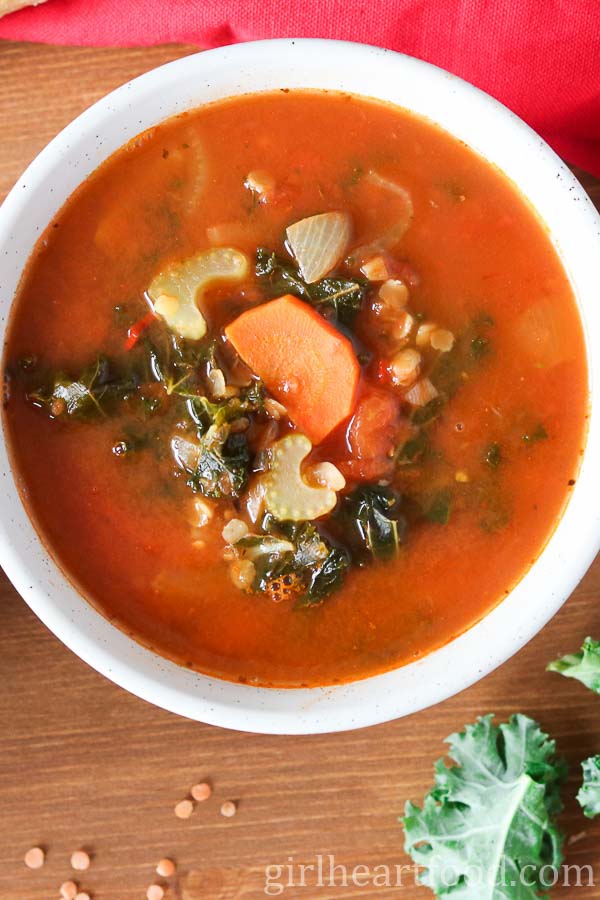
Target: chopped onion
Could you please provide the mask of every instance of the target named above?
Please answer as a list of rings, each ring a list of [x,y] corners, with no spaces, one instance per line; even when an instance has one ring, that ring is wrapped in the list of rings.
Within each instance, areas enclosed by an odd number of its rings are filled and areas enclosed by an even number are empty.
[[[423,377],[413,385],[410,390],[406,392],[405,398],[412,406],[424,406],[438,396],[438,391],[429,379]]]
[[[186,178],[181,198],[186,214],[196,214],[203,194],[207,175],[207,159],[203,144],[198,137],[191,133],[187,140],[188,147],[181,149],[182,154],[187,154],[187,167]]]
[[[303,219],[289,226],[286,231],[288,245],[299,266],[302,277],[307,283],[312,283],[322,278],[330,272],[341,259],[349,242],[351,230],[350,215],[344,212],[328,212]]]
[[[391,273],[386,258],[381,255],[377,255],[368,259],[360,268],[360,272],[371,282],[385,282],[389,280]]]
[[[414,217],[414,208],[410,193],[402,186],[383,177],[371,169],[364,178],[373,184],[399,197],[402,203],[401,213],[397,221],[381,235],[370,243],[364,244],[352,251],[352,256],[357,259],[363,259],[376,253],[380,253],[389,249],[398,243],[404,235]]]
[[[391,191],[401,197],[404,202],[409,204],[411,208],[411,216],[412,214],[412,202],[408,191],[403,187],[382,176],[374,170],[370,170],[365,177],[370,182],[377,186]]]
[[[256,523],[261,516],[264,510],[265,485],[261,478],[256,478],[247,492],[245,500],[247,513],[252,523]]]
[[[209,169],[208,162],[203,141],[198,133],[195,125],[190,122],[177,142],[177,146],[170,146],[163,154],[163,160],[161,164],[170,198],[176,211],[185,215],[196,214],[203,195]],[[175,180],[179,187],[172,187]]]

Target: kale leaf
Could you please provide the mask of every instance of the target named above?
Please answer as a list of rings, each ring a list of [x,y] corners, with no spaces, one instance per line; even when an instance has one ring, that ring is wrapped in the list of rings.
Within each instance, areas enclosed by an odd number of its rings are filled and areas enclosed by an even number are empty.
[[[163,384],[169,397],[173,396],[185,400],[187,413],[202,435],[213,425],[220,427],[247,414],[260,411],[264,404],[265,395],[263,383],[256,379],[248,386],[240,390],[239,396],[211,401],[207,395],[209,388],[208,374],[220,367],[217,357],[216,342],[211,340],[201,343],[182,340],[172,335],[165,335],[165,345],[159,348],[153,346],[149,347],[153,377]]]
[[[331,524],[343,544],[348,547],[353,558],[359,565],[363,565],[374,559],[387,559],[396,555],[399,545],[404,539],[406,531],[406,520],[400,513],[401,498],[399,494],[391,488],[374,484],[364,484],[342,498],[338,509],[332,517]]]
[[[417,432],[415,437],[410,438],[403,444],[398,453],[396,462],[400,465],[412,464],[420,461],[426,456],[430,449],[430,441],[426,429],[422,428]]]
[[[78,376],[71,377],[63,372],[42,375],[42,384],[27,392],[27,397],[36,405],[44,407],[52,417],[59,418],[64,416],[82,419],[90,419],[115,412],[121,403],[128,400],[138,389],[142,383],[139,373],[133,368],[121,370],[105,356],[99,356],[94,364],[83,370]]]
[[[562,859],[562,836],[556,825],[556,818],[562,807],[560,789],[566,775],[566,765],[555,754],[555,744],[533,720],[523,715],[513,715],[508,723],[494,725],[490,714],[465,728],[464,732],[451,735],[447,740],[455,766],[447,767],[442,758],[435,766],[434,787],[425,797],[423,808],[407,802],[404,816],[405,850],[424,871],[420,879],[440,898],[466,897],[531,900],[545,896],[544,866],[558,867]]]
[[[139,355],[147,358],[150,377],[164,385],[168,396],[174,395],[186,397],[206,392],[206,376],[211,369],[218,368],[216,353],[216,343],[213,339],[200,342],[183,339],[166,330],[161,334],[158,342],[153,343],[143,340],[138,343]]]
[[[178,395],[185,398],[187,411],[189,416],[202,434],[209,429],[212,425],[221,426],[232,422],[248,414],[260,411],[264,405],[264,388],[261,382],[256,381],[240,392],[239,396],[217,401],[212,401],[202,394],[183,391]]]
[[[187,484],[193,491],[202,493],[206,497],[218,499],[222,497],[238,497],[245,486],[248,476],[250,457],[246,436],[241,433],[230,433],[229,426],[211,425],[205,434],[200,437],[197,460],[193,470],[188,473]]]
[[[587,636],[583,643],[580,652],[566,655],[550,663],[547,667],[547,671],[556,672],[570,678],[575,678],[596,694],[600,694],[600,643]]]
[[[311,305],[326,315],[330,315],[343,325],[352,326],[357,313],[360,308],[367,289],[365,282],[338,277],[329,277],[308,285],[302,278],[296,266],[291,262],[264,248],[258,248],[255,271],[260,280],[267,284],[269,294],[274,297],[287,293],[293,294]]]
[[[346,551],[336,547],[330,547],[327,556],[309,572],[307,587],[304,596],[299,599],[297,606],[311,606],[319,603],[342,585],[350,565],[350,560]]]
[[[583,774],[583,783],[577,795],[577,800],[583,810],[586,817],[593,818],[600,813],[600,754],[585,760],[581,763]]]
[[[263,280],[268,285],[273,296],[283,293],[291,293],[309,302],[311,301],[309,287],[302,279],[297,268],[292,262],[285,259],[265,248],[257,248],[255,271],[258,278]]]
[[[284,583],[288,576],[293,582],[297,608],[317,605],[342,585],[350,565],[350,559],[346,551],[330,544],[321,534],[313,523],[279,522],[269,515],[263,523],[269,534],[244,538],[236,544],[236,548],[245,552],[254,563],[256,570],[254,590],[258,592],[272,593],[276,584]]]
[[[443,525],[448,523],[450,516],[452,501],[452,495],[450,490],[446,489],[442,489],[435,494],[424,510],[425,517],[431,522]]]
[[[421,426],[434,420],[439,415],[445,404],[445,398],[441,396],[437,396],[424,405],[415,409],[411,416],[411,420],[413,424]]]
[[[600,695],[600,641],[596,641],[589,636],[584,639],[581,649],[578,653],[568,654],[550,663],[547,667],[547,671],[556,672],[570,678],[574,678],[595,693]],[[577,795],[577,799],[587,817],[592,818],[600,813],[600,755],[588,758],[582,762],[583,778],[583,784]]]
[[[333,311],[335,315],[335,319],[344,325],[351,326],[359,310],[367,288],[363,283],[339,277],[328,277],[309,286],[311,304],[320,310],[324,308]]]

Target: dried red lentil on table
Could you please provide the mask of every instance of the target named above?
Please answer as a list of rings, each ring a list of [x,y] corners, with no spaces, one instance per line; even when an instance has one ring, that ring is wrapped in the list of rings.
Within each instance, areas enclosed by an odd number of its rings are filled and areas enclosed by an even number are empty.
[[[483,616],[522,576],[552,533],[577,472],[586,416],[587,376],[583,335],[569,282],[543,225],[506,177],[459,142],[424,120],[391,106],[333,93],[289,91],[225,100],[153,127],[113,156],[68,201],[36,247],[16,300],[6,354],[11,393],[4,419],[27,507],[56,559],[94,605],[115,623],[158,652],[211,675],[265,685],[318,685],[359,678],[405,663],[447,642]]]

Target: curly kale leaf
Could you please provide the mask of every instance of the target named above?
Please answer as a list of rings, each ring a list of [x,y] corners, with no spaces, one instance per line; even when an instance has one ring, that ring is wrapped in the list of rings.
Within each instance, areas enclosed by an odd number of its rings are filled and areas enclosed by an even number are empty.
[[[351,493],[342,498],[338,509],[332,518],[333,526],[344,545],[348,546],[354,560],[359,564],[364,564],[374,559],[385,559],[395,556],[406,532],[406,521],[400,512],[401,500],[400,495],[390,487],[366,484],[357,488]]]
[[[335,547],[330,547],[327,556],[316,565],[308,574],[306,592],[298,601],[298,606],[311,606],[319,603],[340,587],[344,580],[350,565],[349,556],[345,550]]]
[[[600,694],[600,642],[587,637],[584,641],[580,652],[566,655],[547,665],[547,671],[557,672],[567,677],[577,679],[596,694]]]
[[[256,571],[254,589],[258,592],[266,592],[273,581],[292,574],[301,587],[297,592],[297,607],[306,607],[318,604],[341,586],[350,566],[350,558],[345,550],[331,545],[320,533],[313,523],[279,522],[270,518],[265,524],[269,534],[262,536],[252,536],[237,543],[238,548],[251,548]]]
[[[264,248],[258,248],[256,260],[256,274],[268,287],[268,293],[273,296],[290,293],[310,304],[321,312],[347,326],[352,325],[366,293],[366,283],[335,276],[326,278],[309,285],[302,278],[296,266],[291,262]]]
[[[248,478],[250,456],[245,435],[238,433],[230,433],[228,425],[219,427],[213,424],[199,440],[197,460],[192,471],[188,472],[187,484],[196,492],[201,492],[204,496],[216,499],[223,497],[238,497],[245,486]]]
[[[583,783],[577,795],[577,800],[583,810],[586,817],[593,818],[600,813],[600,754],[585,760],[581,763],[583,774]]]
[[[600,641],[596,641],[589,636],[584,639],[581,649],[578,653],[568,654],[554,661],[547,666],[547,670],[559,673],[567,677],[576,679],[596,694],[600,694]],[[583,783],[577,795],[577,799],[587,817],[592,818],[600,813],[600,754],[582,761],[583,777]]]
[[[189,416],[203,434],[213,425],[220,427],[242,417],[252,413],[258,412],[264,407],[264,390],[262,382],[255,381],[251,386],[242,390],[239,396],[221,400],[210,401],[204,394],[183,392],[178,395],[185,398],[187,411]]]
[[[258,278],[263,280],[269,286],[271,294],[291,293],[309,302],[311,298],[308,285],[302,279],[296,266],[266,248],[257,248],[255,270]]]
[[[138,372],[133,368],[122,371],[106,357],[100,355],[95,362],[75,377],[71,377],[63,372],[48,374],[43,378],[43,384],[27,392],[28,398],[36,404],[45,408],[52,416],[57,418],[65,416],[82,419],[88,419],[109,414],[117,410],[120,403],[129,399],[140,387],[142,380]]]
[[[554,822],[561,809],[560,788],[567,774],[564,762],[555,756],[555,744],[533,720],[523,715],[513,715],[509,722],[496,726],[490,714],[448,738],[449,754],[457,765],[447,767],[442,758],[435,765],[435,785],[425,798],[423,808],[407,802],[403,823],[406,850],[417,864],[425,868],[420,879],[440,898],[464,898],[470,900],[530,900],[544,896],[543,866],[559,866],[562,859],[562,836]]]

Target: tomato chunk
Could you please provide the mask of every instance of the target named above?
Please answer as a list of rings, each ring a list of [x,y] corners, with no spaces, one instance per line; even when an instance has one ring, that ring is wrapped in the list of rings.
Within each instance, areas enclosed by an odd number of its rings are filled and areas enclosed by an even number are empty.
[[[347,431],[348,459],[338,461],[339,467],[346,476],[354,480],[369,480],[384,477],[392,472],[394,465],[394,454],[396,447],[411,435],[412,427],[407,419],[402,416],[398,400],[386,391],[369,390],[360,399]]]

